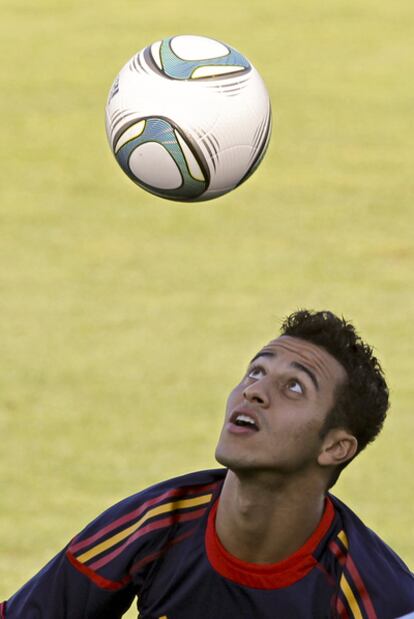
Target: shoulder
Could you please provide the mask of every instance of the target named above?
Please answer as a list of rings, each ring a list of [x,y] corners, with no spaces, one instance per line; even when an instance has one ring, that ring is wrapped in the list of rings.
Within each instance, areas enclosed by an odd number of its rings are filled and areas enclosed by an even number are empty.
[[[353,544],[352,552],[363,555],[369,552],[371,557],[370,568],[375,570],[375,565],[372,565],[372,552],[375,551],[375,555],[382,565],[377,568],[382,569],[385,562],[398,572],[402,571],[412,578],[414,584],[414,576],[402,559],[370,528],[347,506],[343,502],[331,495],[332,500],[336,510],[340,513],[344,526],[345,532],[349,541],[350,549]]]
[[[176,507],[185,505],[189,507],[208,503],[221,486],[226,473],[226,469],[213,469],[193,472],[169,479],[155,484],[126,498],[111,507],[98,518],[107,517],[111,520],[119,515],[130,514],[133,518],[160,505]]]
[[[343,525],[343,530],[336,541],[338,554],[342,554],[344,578],[355,581],[358,588],[363,588],[371,596],[373,604],[380,616],[399,616],[414,609],[414,575],[400,557],[346,505],[334,496],[330,495],[332,501],[341,518]]]
[[[219,469],[195,472],[170,479],[151,486],[115,504],[105,511],[89,524],[69,545],[68,554],[72,560],[94,569],[110,563],[114,557],[131,558],[130,553],[134,553],[141,549],[150,548],[154,543],[159,544],[183,521],[187,522],[201,517],[212,502],[221,485],[226,473],[225,469]]]
[[[226,469],[214,469],[194,472],[169,479],[150,486],[118,502],[107,509],[89,524],[89,530],[93,529],[95,524],[100,526],[105,523],[120,524],[119,517],[123,523],[135,519],[155,506],[178,500],[194,499],[193,504],[197,504],[197,498],[206,498],[220,486],[226,473]]]
[[[142,500],[145,497],[159,496],[168,492],[173,497],[178,497],[187,495],[191,495],[195,493],[213,491],[222,483],[226,474],[226,469],[209,469],[189,473],[172,478],[155,484],[140,492],[129,497],[126,501]]]

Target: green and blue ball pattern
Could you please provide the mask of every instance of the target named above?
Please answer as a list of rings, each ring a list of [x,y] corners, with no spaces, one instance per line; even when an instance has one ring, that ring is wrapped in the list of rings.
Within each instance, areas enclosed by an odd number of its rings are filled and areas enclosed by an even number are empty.
[[[175,132],[179,132],[181,137],[186,143],[188,147],[192,150],[190,145],[179,130],[166,119],[155,117],[145,119],[145,127],[142,133],[124,144],[115,155],[119,164],[132,181],[156,195],[173,200],[190,201],[197,199],[206,189],[208,185],[208,172],[199,160],[200,167],[204,176],[204,180],[196,179],[191,173],[189,165],[178,141]],[[178,187],[171,189],[159,189],[144,182],[135,176],[131,170],[129,162],[132,153],[140,146],[151,142],[156,143],[164,147],[175,163],[181,176],[182,184]],[[192,151],[197,160],[196,154]]]
[[[240,72],[240,70],[250,70],[251,66],[247,59],[238,51],[227,45],[228,55],[214,58],[191,60],[186,60],[181,58],[175,54],[170,43],[175,37],[169,37],[162,40],[160,48],[160,58],[164,73],[169,77],[173,79],[182,80],[194,79],[194,72],[201,67],[209,67],[213,65],[217,66],[234,67],[236,72]]]

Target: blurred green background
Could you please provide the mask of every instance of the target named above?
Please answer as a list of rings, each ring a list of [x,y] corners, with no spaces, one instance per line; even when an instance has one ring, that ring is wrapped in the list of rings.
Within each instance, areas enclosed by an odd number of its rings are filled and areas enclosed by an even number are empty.
[[[329,308],[353,320],[364,337],[377,348],[392,390],[392,407],[383,434],[344,474],[334,490],[414,568],[412,524],[414,485],[412,448],[414,385],[413,309],[414,257],[412,208],[414,151],[412,141],[414,3],[410,0],[272,1],[209,3],[150,1],[3,0],[0,45],[2,61],[1,132],[2,137],[0,253],[1,315],[1,431],[0,599],[7,597],[91,519],[110,504],[158,480],[200,468],[215,467],[213,451],[222,421],[225,399],[253,353],[277,333],[280,320],[297,307]],[[222,39],[243,52],[260,71],[270,91],[275,118],[273,136],[265,161],[250,181],[228,196],[206,204],[185,205],[159,200],[136,187],[121,171],[106,145],[104,108],[109,87],[121,67],[138,49],[169,34],[198,33]]]

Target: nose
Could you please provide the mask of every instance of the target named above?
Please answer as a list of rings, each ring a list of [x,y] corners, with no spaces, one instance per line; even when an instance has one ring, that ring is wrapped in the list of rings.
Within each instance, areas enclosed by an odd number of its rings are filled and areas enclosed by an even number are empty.
[[[248,402],[257,404],[262,407],[267,408],[270,403],[269,396],[266,389],[265,381],[264,379],[258,380],[251,384],[246,387],[243,392],[243,396]]]

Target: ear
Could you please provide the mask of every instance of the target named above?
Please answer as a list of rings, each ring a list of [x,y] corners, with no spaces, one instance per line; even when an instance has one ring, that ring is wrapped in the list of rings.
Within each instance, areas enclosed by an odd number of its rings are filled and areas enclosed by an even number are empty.
[[[329,431],[323,440],[322,446],[317,460],[319,465],[324,466],[337,466],[345,463],[353,458],[358,448],[358,442],[355,436],[354,436],[344,429],[338,428]]]

